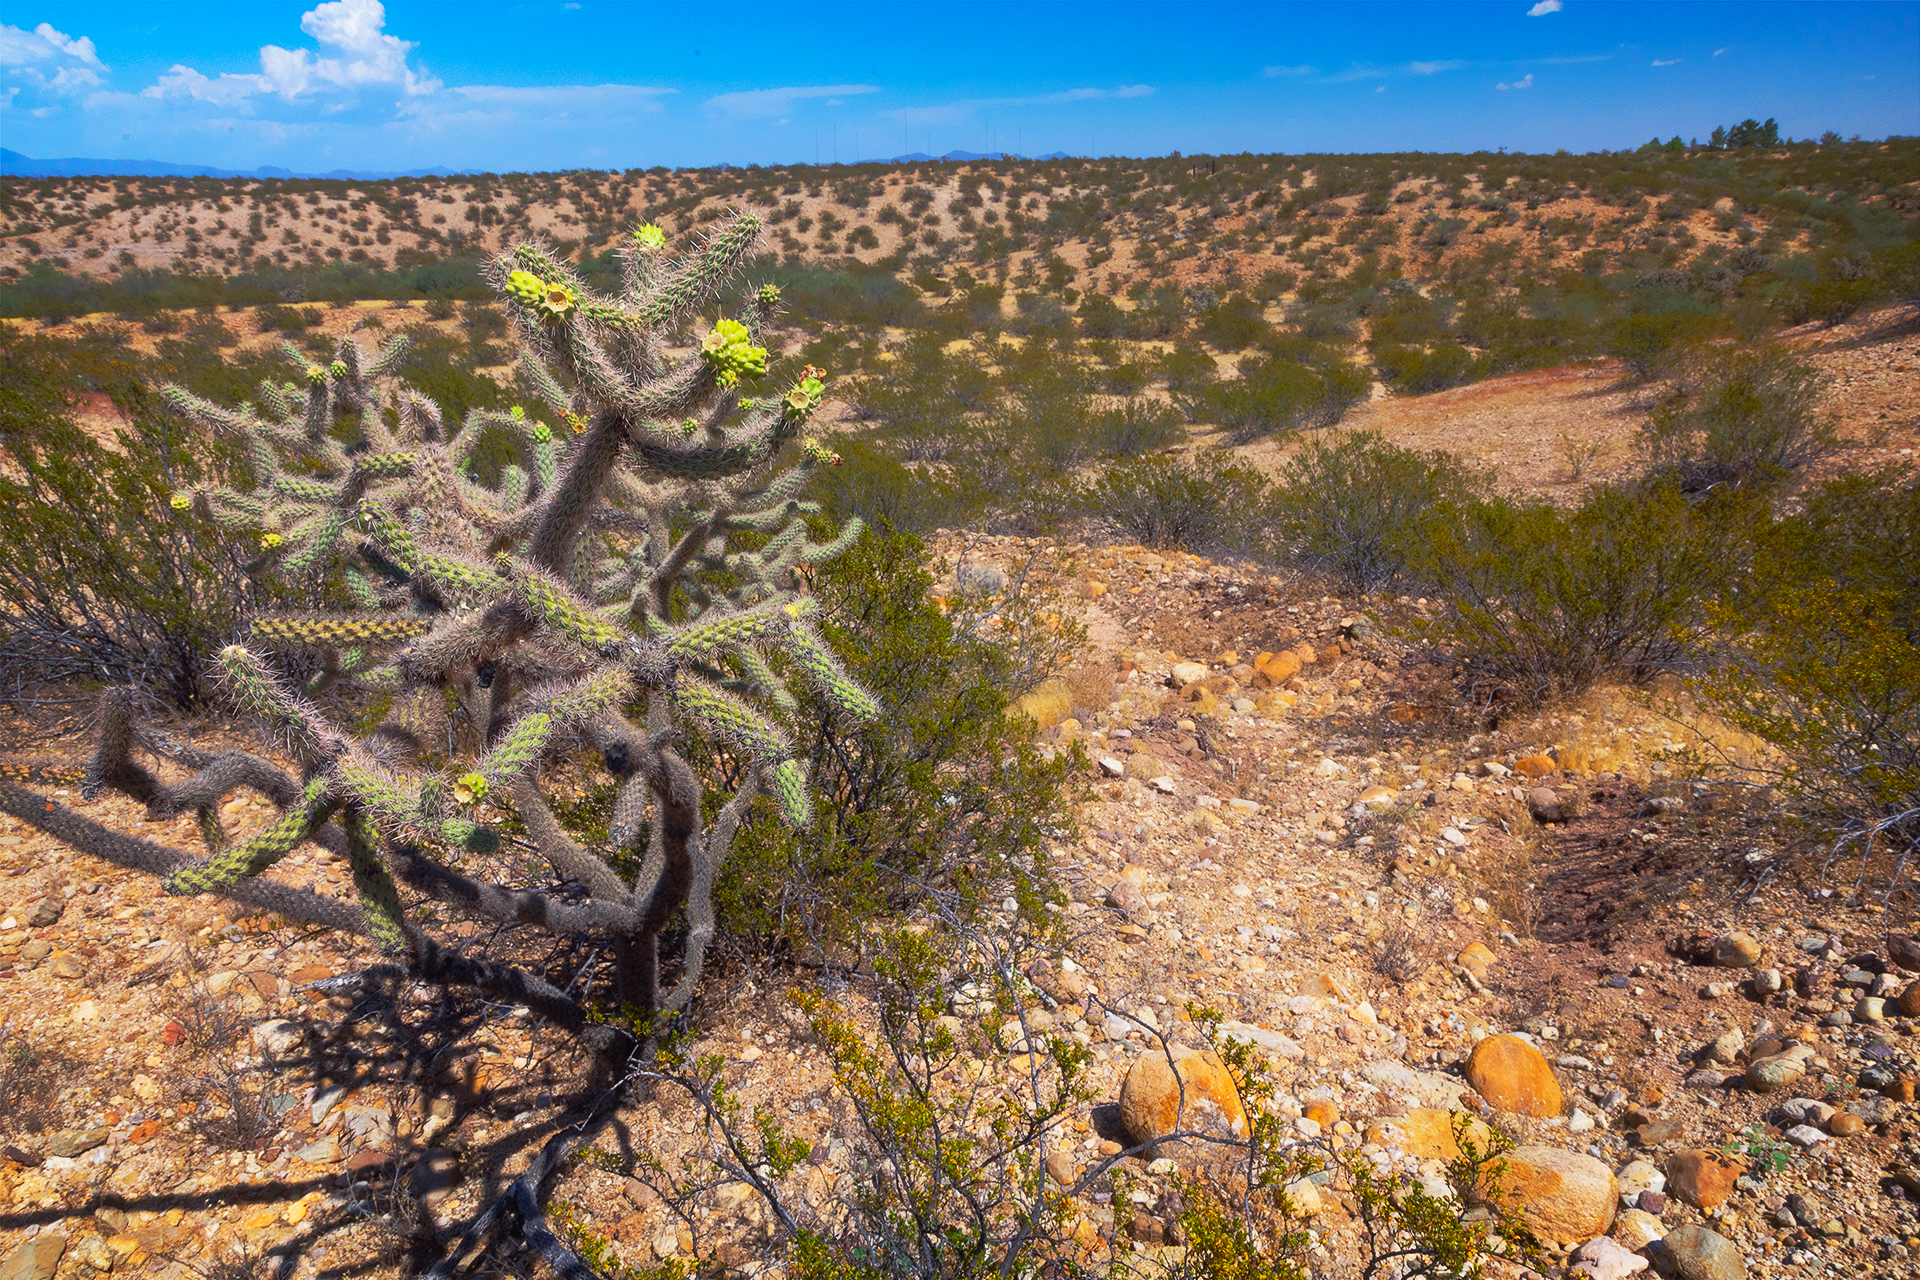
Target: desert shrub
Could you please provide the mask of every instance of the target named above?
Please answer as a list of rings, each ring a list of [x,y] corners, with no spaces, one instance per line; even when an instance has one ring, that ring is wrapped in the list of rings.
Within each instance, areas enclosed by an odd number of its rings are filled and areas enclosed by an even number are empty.
[[[0,337],[0,487],[0,695],[22,698],[60,681],[129,683],[178,708],[195,707],[203,700],[206,661],[242,627],[246,614],[277,599],[273,575],[251,564],[259,551],[248,538],[171,509],[171,497],[181,485],[221,472],[230,459],[188,427],[141,385],[142,370],[113,342],[68,344],[8,331]],[[74,395],[82,390],[106,393],[126,420],[111,448],[76,424]]]
[[[1207,383],[1182,400],[1188,420],[1213,422],[1227,432],[1236,443],[1246,443],[1266,435],[1302,429],[1320,429],[1337,423],[1349,407],[1365,395],[1367,380],[1364,372],[1339,363],[1322,370],[1278,358],[1242,361],[1241,378]]]
[[[1685,377],[1676,395],[1654,411],[1642,430],[1642,441],[1655,472],[1674,475],[1684,490],[1695,493],[1721,486],[1737,487],[1774,485],[1796,479],[1805,469],[1842,448],[1834,417],[1818,406],[1827,378],[1780,348],[1709,355]]]
[[[1703,317],[1679,312],[1633,314],[1617,318],[1608,330],[1605,345],[1606,354],[1620,361],[1630,379],[1641,382],[1668,375],[1684,352],[1686,344],[1703,336],[1706,326]]]
[[[1296,561],[1336,576],[1357,591],[1371,593],[1399,576],[1424,545],[1430,524],[1475,495],[1481,483],[1444,452],[1423,453],[1392,444],[1373,432],[1352,432],[1330,441],[1312,440],[1286,462],[1266,508],[1274,535]]]
[[[909,466],[885,446],[852,435],[835,441],[842,465],[816,473],[810,493],[830,513],[840,519],[856,517],[873,524],[916,534],[943,527],[959,527],[979,510],[979,490],[946,473],[923,466]]]
[[[1251,298],[1236,293],[1204,311],[1198,319],[1196,329],[1200,337],[1219,350],[1234,351],[1253,346],[1271,331],[1263,316],[1261,306]]]
[[[1373,358],[1382,380],[1396,392],[1414,395],[1426,394],[1465,384],[1475,379],[1477,363],[1469,352],[1454,343],[1443,343],[1429,350],[1408,346],[1381,345],[1374,349]]]
[[[1737,498],[1705,506],[1694,504],[1670,481],[1631,488],[1597,487],[1577,512],[1498,498],[1471,503],[1454,519],[1429,523],[1416,571],[1431,582],[1443,605],[1430,636],[1453,652],[1473,693],[1487,702],[1539,703],[1609,680],[1639,682],[1685,666],[1706,624],[1706,605],[1744,563],[1740,531],[1765,515]]]
[[[1844,477],[1813,490],[1800,511],[1763,530],[1748,589],[1725,594],[1713,612],[1721,640],[1716,663],[1700,681],[1724,720],[1769,741],[1783,753],[1787,786],[1834,824],[1842,838],[1908,849],[1920,838],[1920,485],[1910,473]]]
[[[1256,470],[1231,464],[1212,454],[1190,460],[1161,455],[1131,459],[1113,465],[1078,492],[1080,509],[1093,521],[1130,540],[1156,547],[1244,550],[1257,546],[1262,534],[1256,522],[1247,518],[1258,507],[1266,485]]]
[[[1083,334],[1089,338],[1108,339],[1123,336],[1127,328],[1127,316],[1112,298],[1104,294],[1092,293],[1083,299],[1078,308],[1077,321]]]
[[[1116,405],[1098,412],[1091,421],[1089,438],[1096,452],[1112,457],[1138,457],[1167,447],[1186,437],[1181,415],[1165,402],[1135,397],[1129,397]]]
[[[885,720],[854,727],[822,701],[806,697],[796,721],[795,748],[813,762],[813,804],[823,820],[801,833],[786,828],[770,808],[744,826],[716,898],[722,924],[737,935],[807,947],[853,940],[875,913],[903,909],[931,890],[953,905],[1017,897],[1033,908],[1057,893],[1041,852],[1048,839],[1059,840],[1072,791],[1070,753],[1049,761],[1038,752],[1032,721],[1009,713],[1009,703],[1064,657],[1044,642],[1041,620],[1024,595],[999,604],[1004,624],[988,632],[972,627],[965,609],[945,610],[933,598],[925,545],[907,533],[868,530],[845,555],[813,570],[809,587],[821,606],[821,628],[881,706]]]
[[[1063,361],[1049,361],[1043,365],[1023,367],[1014,372],[1015,384],[995,434],[1000,436],[1009,448],[1029,456],[1045,470],[1062,471],[1073,467],[1095,451],[1092,398],[1085,378],[1077,366]]]

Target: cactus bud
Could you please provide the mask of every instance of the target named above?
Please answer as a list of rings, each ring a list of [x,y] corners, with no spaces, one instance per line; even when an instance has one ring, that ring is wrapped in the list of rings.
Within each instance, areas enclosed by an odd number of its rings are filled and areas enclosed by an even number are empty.
[[[170,499],[170,507],[176,511],[187,511],[191,505],[191,496],[185,493],[174,493]]]
[[[528,271],[517,269],[510,273],[504,289],[509,297],[524,306],[534,306],[539,302],[544,286],[541,280]]]
[[[778,302],[781,296],[781,290],[777,285],[769,283],[762,286],[757,293],[757,299],[763,305],[770,306]]]
[[[516,405],[511,407],[510,411],[510,416],[516,421],[525,420],[526,412],[523,406]]]
[[[689,416],[684,419],[680,425],[682,431],[686,436],[690,438],[694,435],[698,428],[698,422],[694,417]]]
[[[536,423],[532,429],[531,435],[535,441],[541,443],[551,442],[552,436],[551,430],[545,423]]]
[[[644,224],[631,233],[634,243],[643,250],[654,251],[663,248],[665,243],[665,234],[662,228],[653,224]]]
[[[327,377],[327,371],[319,365],[310,365],[306,371],[306,377],[309,383],[316,385],[324,383]]]
[[[743,375],[755,377],[766,373],[766,348],[752,345],[747,327],[737,321],[722,319],[701,341],[702,356],[715,372],[717,385],[730,388],[738,383]]]
[[[279,533],[270,531],[261,535],[258,541],[258,545],[262,551],[272,551],[283,544],[283,538]]]
[[[330,365],[328,371],[330,377],[336,380],[343,379],[349,374],[348,365],[342,360],[335,360]]]

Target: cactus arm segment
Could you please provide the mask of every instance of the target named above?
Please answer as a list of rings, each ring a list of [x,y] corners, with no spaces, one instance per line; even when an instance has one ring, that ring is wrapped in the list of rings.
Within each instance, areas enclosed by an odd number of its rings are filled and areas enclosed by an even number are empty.
[[[239,881],[264,872],[309,838],[331,815],[338,802],[329,793],[329,780],[318,776],[307,784],[299,801],[263,831],[243,843],[213,852],[207,859],[179,867],[166,877],[162,887],[170,894],[186,895],[219,891]]]

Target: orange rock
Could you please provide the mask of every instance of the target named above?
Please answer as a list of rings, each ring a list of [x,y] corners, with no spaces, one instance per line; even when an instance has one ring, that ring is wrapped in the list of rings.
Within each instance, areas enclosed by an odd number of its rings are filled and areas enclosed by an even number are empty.
[[[1607,1166],[1590,1156],[1553,1147],[1529,1146],[1514,1150],[1494,1163],[1491,1178],[1498,1185],[1485,1189],[1518,1215],[1542,1239],[1560,1244],[1586,1241],[1606,1234],[1613,1222],[1619,1195],[1618,1182]]]
[[[1710,1210],[1726,1202],[1744,1170],[1741,1163],[1704,1150],[1694,1149],[1677,1152],[1666,1164],[1667,1192],[1697,1209]]]
[[[1321,659],[1321,655],[1317,654],[1313,646],[1302,640],[1292,651],[1302,666],[1312,665]]]
[[[1484,982],[1491,966],[1497,962],[1496,954],[1476,939],[1467,945],[1456,957],[1455,963],[1473,973],[1475,977]]]
[[[1424,712],[1420,707],[1402,704],[1391,708],[1389,715],[1395,722],[1404,724],[1417,722],[1424,718]]]
[[[1920,1016],[1920,981],[1916,981],[1908,986],[1898,999],[1898,1006],[1902,1014],[1909,1017]]]
[[[1216,1133],[1223,1137],[1245,1138],[1249,1124],[1233,1081],[1219,1057],[1210,1051],[1187,1054],[1169,1068],[1166,1055],[1156,1050],[1144,1053],[1131,1065],[1119,1097],[1120,1123],[1131,1145],[1150,1144],[1178,1131]]]
[[[158,1119],[148,1119],[135,1127],[129,1134],[126,1141],[130,1145],[140,1145],[150,1140],[160,1133],[162,1126]]]
[[[1297,675],[1301,668],[1302,664],[1298,655],[1292,652],[1264,655],[1264,660],[1255,662],[1256,671],[1263,675],[1273,684],[1280,685]]]
[[[1482,1122],[1463,1113],[1432,1108],[1414,1108],[1405,1115],[1378,1119],[1366,1129],[1366,1140],[1381,1146],[1393,1146],[1418,1159],[1457,1160],[1462,1154],[1454,1126],[1457,1118],[1464,1123],[1463,1135],[1481,1151],[1489,1150],[1493,1140],[1491,1130]]]
[[[1340,1110],[1330,1101],[1323,1100],[1309,1104],[1305,1109],[1303,1114],[1305,1118],[1315,1121],[1324,1130],[1329,1128],[1341,1118]]]
[[[1546,776],[1558,770],[1558,764],[1551,756],[1543,755],[1524,757],[1517,761],[1514,767],[1515,771],[1529,778],[1537,778]]]
[[[1476,1092],[1495,1109],[1510,1113],[1544,1118],[1558,1115],[1563,1105],[1562,1092],[1545,1057],[1531,1043],[1512,1035],[1489,1036],[1475,1046],[1467,1067],[1467,1079]]]

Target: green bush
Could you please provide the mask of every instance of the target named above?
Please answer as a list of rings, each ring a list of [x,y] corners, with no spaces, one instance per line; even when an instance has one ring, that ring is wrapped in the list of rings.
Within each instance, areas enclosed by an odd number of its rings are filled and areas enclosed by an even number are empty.
[[[1829,379],[1782,348],[1766,348],[1708,355],[1684,378],[1676,396],[1655,410],[1642,430],[1642,442],[1656,473],[1673,475],[1687,492],[1696,493],[1719,487],[1768,486],[1797,479],[1807,468],[1842,448],[1834,416],[1820,409],[1819,399]]]
[[[1456,657],[1469,690],[1483,703],[1517,702],[1534,705],[1610,680],[1639,682],[1686,665],[1705,628],[1707,606],[1746,561],[1742,531],[1765,518],[1764,510],[1735,498],[1716,504],[1692,504],[1675,483],[1595,489],[1577,512],[1499,498],[1472,503],[1454,519],[1431,523],[1416,567],[1443,605],[1430,634]]]
[[[1244,295],[1236,293],[1204,311],[1197,321],[1196,330],[1200,337],[1220,351],[1235,351],[1254,346],[1271,332],[1259,304]]]
[[[1364,397],[1369,382],[1363,370],[1337,363],[1323,370],[1277,358],[1243,360],[1240,379],[1210,382],[1182,400],[1189,421],[1210,421],[1226,431],[1235,443],[1247,443],[1263,436],[1303,429],[1320,429],[1336,424],[1352,404]]]
[[[1032,721],[1009,713],[1009,702],[1046,674],[1050,662],[1030,663],[1022,647],[1049,644],[1044,620],[1022,599],[1003,606],[1005,624],[990,633],[969,626],[934,599],[925,546],[910,534],[868,529],[848,552],[808,574],[809,590],[820,603],[822,631],[883,709],[879,720],[857,726],[809,694],[795,719],[795,754],[811,761],[815,825],[795,833],[766,802],[741,832],[716,898],[722,923],[738,937],[812,947],[830,938],[850,942],[878,913],[902,908],[928,890],[975,904],[1014,896],[1033,908],[1055,893],[1043,849],[1071,835],[1062,824],[1073,793],[1073,754],[1048,759],[1037,750]]]
[[[1477,494],[1482,483],[1444,452],[1422,453],[1393,444],[1372,432],[1349,432],[1330,440],[1312,440],[1286,462],[1267,506],[1274,535],[1296,561],[1336,577],[1358,592],[1372,593],[1396,578],[1423,551],[1431,526]]]
[[[169,506],[178,487],[225,472],[236,460],[192,431],[146,389],[146,373],[110,332],[73,344],[0,330],[0,507],[0,689],[14,698],[59,681],[132,685],[178,708],[196,708],[204,701],[207,660],[243,627],[248,612],[279,600],[274,576],[252,564],[259,551],[250,541]],[[104,392],[127,422],[109,447],[74,422],[76,391]]]
[[[1266,486],[1258,471],[1228,463],[1215,455],[1202,455],[1193,461],[1162,455],[1130,459],[1113,465],[1079,492],[1079,506],[1085,515],[1116,534],[1148,546],[1192,550],[1247,550],[1257,546],[1263,532],[1247,515],[1258,508]]]
[[[1909,472],[1836,479],[1813,490],[1801,510],[1764,530],[1746,590],[1726,593],[1712,615],[1720,638],[1716,662],[1700,682],[1723,719],[1774,744],[1786,758],[1785,783],[1847,841],[1910,849],[1920,837],[1920,482]]]
[[[819,470],[811,483],[810,496],[839,521],[856,516],[868,523],[909,533],[926,533],[938,528],[959,528],[978,513],[981,503],[980,491],[928,466],[909,466],[882,446],[858,436],[845,436],[833,442],[842,459],[840,466]]]
[[[1374,348],[1373,358],[1381,380],[1396,392],[1413,395],[1427,394],[1465,384],[1474,380],[1478,371],[1478,362],[1463,348],[1452,343],[1443,343],[1428,351],[1417,347],[1385,345]]]
[[[1185,438],[1186,434],[1180,414],[1167,403],[1138,397],[1129,397],[1116,406],[1101,411],[1092,419],[1090,437],[1096,452],[1111,457],[1136,457],[1159,451]]]

